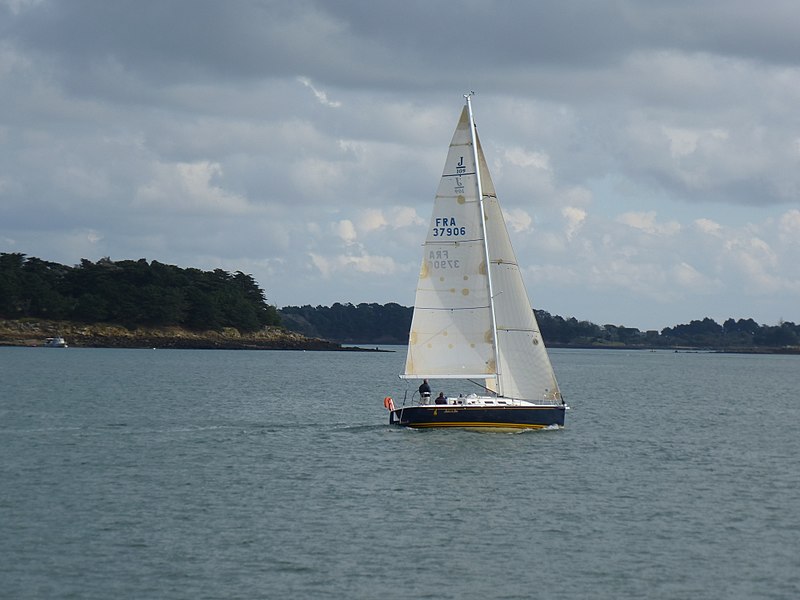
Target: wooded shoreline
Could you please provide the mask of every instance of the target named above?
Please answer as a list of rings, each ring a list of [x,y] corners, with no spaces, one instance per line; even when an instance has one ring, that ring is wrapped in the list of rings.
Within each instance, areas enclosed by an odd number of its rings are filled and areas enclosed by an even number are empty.
[[[0,319],[8,319],[0,330],[0,345],[41,346],[47,337],[63,336],[71,346],[331,350],[348,350],[353,346],[375,346],[407,343],[414,308],[392,303],[335,303],[329,307],[307,305],[278,307],[267,303],[266,293],[249,274],[178,267],[144,259],[113,261],[107,257],[94,262],[84,259],[76,266],[67,266],[16,253],[0,253]],[[800,354],[800,325],[781,319],[777,325],[762,325],[749,318],[728,318],[721,324],[708,317],[658,330],[644,330],[609,323],[602,325],[534,310],[542,338],[548,347],[733,352],[739,353]]]

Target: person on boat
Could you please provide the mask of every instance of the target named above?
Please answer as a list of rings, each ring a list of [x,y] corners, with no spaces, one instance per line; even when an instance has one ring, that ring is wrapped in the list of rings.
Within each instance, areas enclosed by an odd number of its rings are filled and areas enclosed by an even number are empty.
[[[447,404],[447,399],[441,391],[438,396],[435,400],[435,404],[439,405],[440,404]]]
[[[428,403],[431,395],[431,389],[427,379],[424,379],[422,384],[418,388],[421,399],[423,403]]]

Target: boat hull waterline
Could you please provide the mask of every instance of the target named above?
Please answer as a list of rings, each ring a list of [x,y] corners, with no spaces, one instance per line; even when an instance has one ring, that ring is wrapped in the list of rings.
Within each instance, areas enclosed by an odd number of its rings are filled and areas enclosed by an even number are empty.
[[[488,407],[448,406],[410,406],[396,409],[390,412],[389,424],[417,428],[447,427],[493,429],[540,429],[556,427],[564,427],[566,406]]]

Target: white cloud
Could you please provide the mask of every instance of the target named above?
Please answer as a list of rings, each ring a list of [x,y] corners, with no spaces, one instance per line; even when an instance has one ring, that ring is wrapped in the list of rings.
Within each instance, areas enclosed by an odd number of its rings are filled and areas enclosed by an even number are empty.
[[[312,263],[325,279],[329,279],[335,274],[339,275],[350,271],[368,274],[393,274],[397,269],[395,262],[391,257],[382,256],[341,254],[330,256],[325,256],[315,253],[309,253]]]
[[[311,90],[320,103],[328,107],[337,108],[341,107],[341,102],[337,101],[331,101],[329,100],[326,92],[319,89],[314,86],[309,78],[305,77],[298,77],[298,81]]]
[[[372,208],[365,209],[360,211],[357,218],[358,230],[367,233],[390,229],[395,230],[411,226],[421,226],[425,224],[425,221],[419,217],[414,209],[410,207],[391,207],[385,210]]]
[[[220,164],[207,161],[200,161],[195,163],[159,163],[152,166],[152,180],[141,186],[136,192],[136,202],[138,206],[157,212],[176,213],[199,215],[226,214],[244,214],[250,210],[246,198],[226,191],[212,182],[213,178],[222,176],[223,172]]]
[[[551,171],[550,159],[545,153],[537,152],[529,152],[520,147],[514,147],[505,150],[504,155],[505,160],[512,165],[519,167],[539,169],[546,171]]]
[[[722,227],[719,223],[712,220],[704,218],[695,219],[694,223],[697,228],[704,233],[717,237],[721,237]]]
[[[365,232],[369,232],[385,228],[388,224],[386,218],[381,210],[377,209],[368,209],[361,212],[358,221],[359,225],[359,229]]]
[[[420,226],[425,224],[425,221],[419,216],[414,208],[410,207],[393,207],[390,211],[390,219],[395,225],[395,227],[401,228],[415,226]]]
[[[570,241],[580,228],[586,219],[587,213],[585,210],[571,206],[567,206],[562,209],[562,214],[567,222],[566,231],[566,236]]]
[[[529,231],[533,222],[532,218],[527,211],[520,209],[509,209],[507,210],[503,210],[504,219],[513,232],[519,233],[522,232]]]
[[[704,130],[675,127],[662,126],[662,130],[669,140],[671,154],[673,158],[683,158],[694,154],[702,144],[713,145],[726,141],[730,137],[727,131],[720,129],[708,129]]]
[[[760,238],[744,234],[740,237],[732,238],[725,242],[724,247],[730,261],[730,267],[742,273],[745,277],[742,291],[748,295],[765,295],[781,291],[785,287],[782,278],[778,274],[779,260],[778,256],[767,242]]]
[[[86,233],[86,238],[91,244],[95,244],[103,240],[103,235],[93,230],[88,230]]]
[[[779,223],[779,233],[783,242],[789,244],[800,244],[800,210],[796,209],[792,209],[780,216]]]
[[[345,219],[333,224],[334,231],[339,238],[349,245],[355,243],[357,239],[357,233],[354,224],[349,219]]]
[[[656,215],[655,211],[649,211],[645,212],[630,212],[622,214],[617,217],[618,222],[650,234],[661,235],[672,235],[678,232],[681,228],[680,224],[675,221],[671,221],[664,223],[658,223],[656,220]]]
[[[715,290],[719,287],[719,282],[713,281],[704,275],[691,265],[686,262],[681,262],[671,268],[671,278],[677,286],[684,288],[685,293],[708,293]]]

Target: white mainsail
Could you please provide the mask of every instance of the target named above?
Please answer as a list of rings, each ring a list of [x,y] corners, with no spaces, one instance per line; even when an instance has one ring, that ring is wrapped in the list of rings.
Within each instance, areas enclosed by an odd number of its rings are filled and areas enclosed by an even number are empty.
[[[502,396],[549,404],[561,404],[558,386],[530,304],[481,147],[471,119],[468,97],[452,139],[435,200],[428,234],[425,242],[413,313],[404,378],[440,378],[485,379],[486,387]],[[481,225],[481,204],[485,221]],[[488,254],[490,265],[488,270],[485,262]]]

